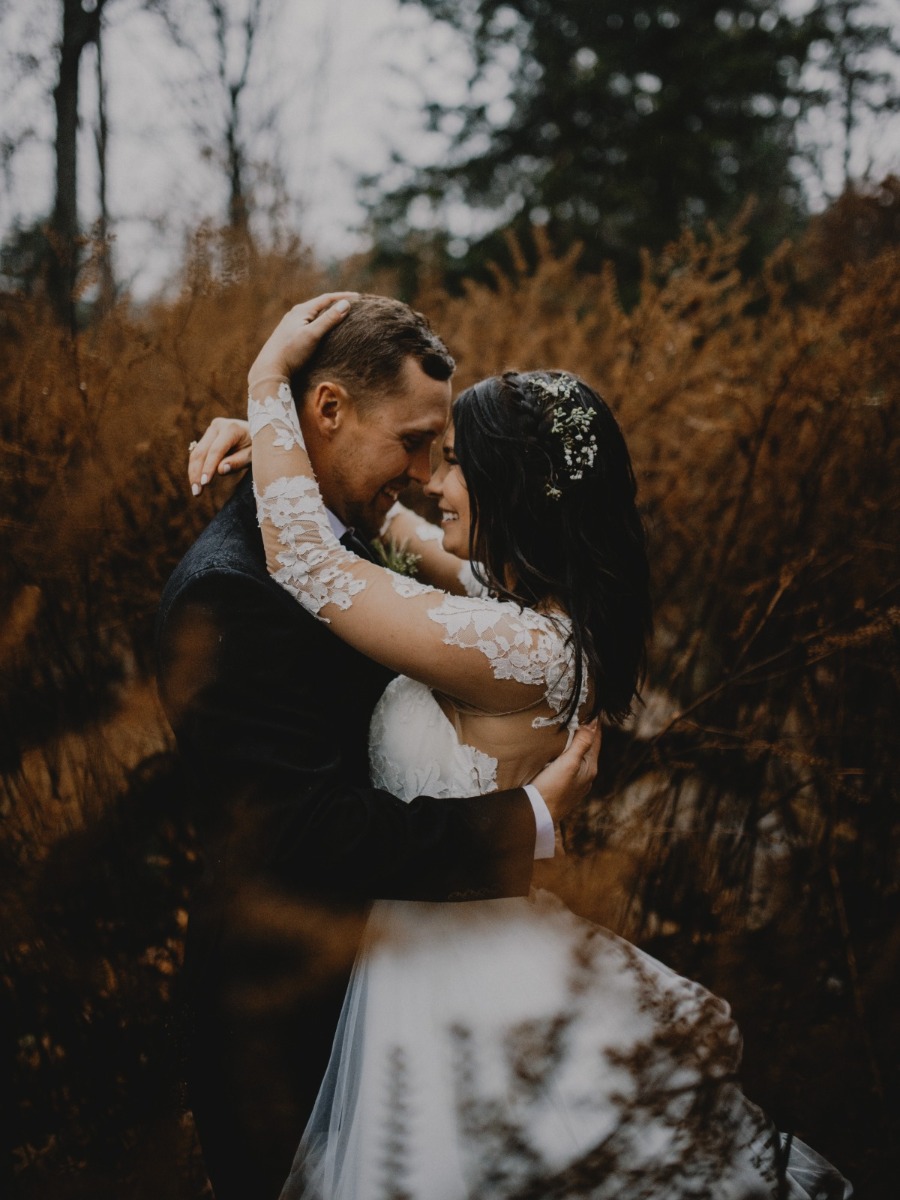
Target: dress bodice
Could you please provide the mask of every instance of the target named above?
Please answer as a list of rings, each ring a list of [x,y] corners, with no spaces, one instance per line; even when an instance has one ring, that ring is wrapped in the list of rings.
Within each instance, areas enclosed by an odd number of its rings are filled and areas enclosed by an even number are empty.
[[[440,797],[480,795],[496,789],[498,760],[459,740],[455,729],[426,685],[400,675],[389,684],[375,708],[369,733],[369,754],[372,783],[407,801],[422,795]]]

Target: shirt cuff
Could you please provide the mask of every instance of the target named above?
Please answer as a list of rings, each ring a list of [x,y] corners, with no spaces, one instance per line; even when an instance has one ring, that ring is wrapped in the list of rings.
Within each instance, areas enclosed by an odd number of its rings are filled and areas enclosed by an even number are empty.
[[[527,784],[524,788],[534,812],[536,827],[535,849],[534,860],[552,858],[555,854],[555,829],[550,812],[540,792],[534,784]]]

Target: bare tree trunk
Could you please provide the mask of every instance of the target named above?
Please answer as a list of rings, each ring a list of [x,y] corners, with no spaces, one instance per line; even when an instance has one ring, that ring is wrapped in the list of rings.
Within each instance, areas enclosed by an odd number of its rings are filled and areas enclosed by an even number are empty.
[[[79,109],[79,68],[82,51],[87,44],[97,39],[101,15],[105,0],[98,0],[92,11],[86,11],[81,0],[62,0],[63,14],[58,81],[53,93],[56,113],[55,157],[56,161],[55,200],[51,223],[51,246],[48,287],[52,302],[60,319],[74,329],[74,291],[77,269],[78,243],[77,182],[77,144]]]
[[[853,182],[850,167],[851,159],[852,142],[855,126],[855,119],[854,106],[855,102],[854,89],[855,79],[849,72],[843,80],[844,86],[843,109],[843,151],[842,155],[843,175],[843,186],[845,192],[851,190]]]
[[[836,43],[836,69],[841,90],[840,100],[842,109],[843,142],[842,153],[843,188],[848,192],[852,186],[850,171],[851,148],[855,124],[855,76],[852,68],[850,51],[848,45],[848,35],[852,32],[850,22],[851,5],[847,3],[837,5],[837,14],[841,21],[840,35]]]
[[[229,89],[230,106],[226,131],[226,140],[229,183],[229,204],[228,213],[230,230],[242,240],[249,241],[249,214],[245,183],[245,165],[239,134],[239,113],[238,104],[240,92],[233,84]]]
[[[257,47],[273,10],[274,0],[249,0],[239,4],[229,0],[202,0],[212,26],[212,54],[208,56],[205,43],[199,43],[187,19],[187,6],[166,5],[165,0],[153,0],[152,9],[164,22],[176,46],[193,54],[202,80],[215,85],[215,111],[204,109],[195,125],[195,131],[213,151],[227,182],[227,243],[236,263],[255,253],[250,225],[255,201],[253,193],[254,147],[246,126],[245,101],[250,73]],[[222,111],[220,123],[218,106],[221,97]],[[256,133],[263,127],[257,120]]]
[[[97,226],[98,243],[97,248],[100,295],[100,304],[104,312],[111,307],[115,298],[115,280],[113,268],[107,189],[108,178],[107,171],[108,130],[106,83],[103,68],[103,54],[102,29],[98,26],[96,38],[96,75],[98,98],[98,111],[95,141],[97,155],[99,216]]]
[[[256,40],[262,20],[264,0],[251,0],[246,16],[241,23],[243,36],[242,57],[237,78],[230,78],[227,48],[229,24],[227,5],[221,0],[208,0],[214,24],[217,48],[217,74],[228,102],[225,136],[226,161],[229,184],[228,222],[231,233],[242,243],[250,247],[251,241],[249,226],[250,198],[247,193],[246,160],[241,127],[241,102],[247,84]]]

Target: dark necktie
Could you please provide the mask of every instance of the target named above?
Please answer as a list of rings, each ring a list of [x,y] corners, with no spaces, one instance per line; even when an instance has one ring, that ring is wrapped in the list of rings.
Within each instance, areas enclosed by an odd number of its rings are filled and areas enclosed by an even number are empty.
[[[348,528],[341,537],[340,541],[344,548],[362,558],[368,561],[375,561],[373,552],[369,545],[357,536],[354,530]]]

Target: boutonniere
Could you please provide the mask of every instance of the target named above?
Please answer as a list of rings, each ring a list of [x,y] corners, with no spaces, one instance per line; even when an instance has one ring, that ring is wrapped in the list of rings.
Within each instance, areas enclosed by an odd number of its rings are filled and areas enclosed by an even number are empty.
[[[397,544],[390,540],[375,538],[372,543],[375,552],[382,565],[402,576],[413,578],[417,577],[421,555],[409,550],[406,543]]]

